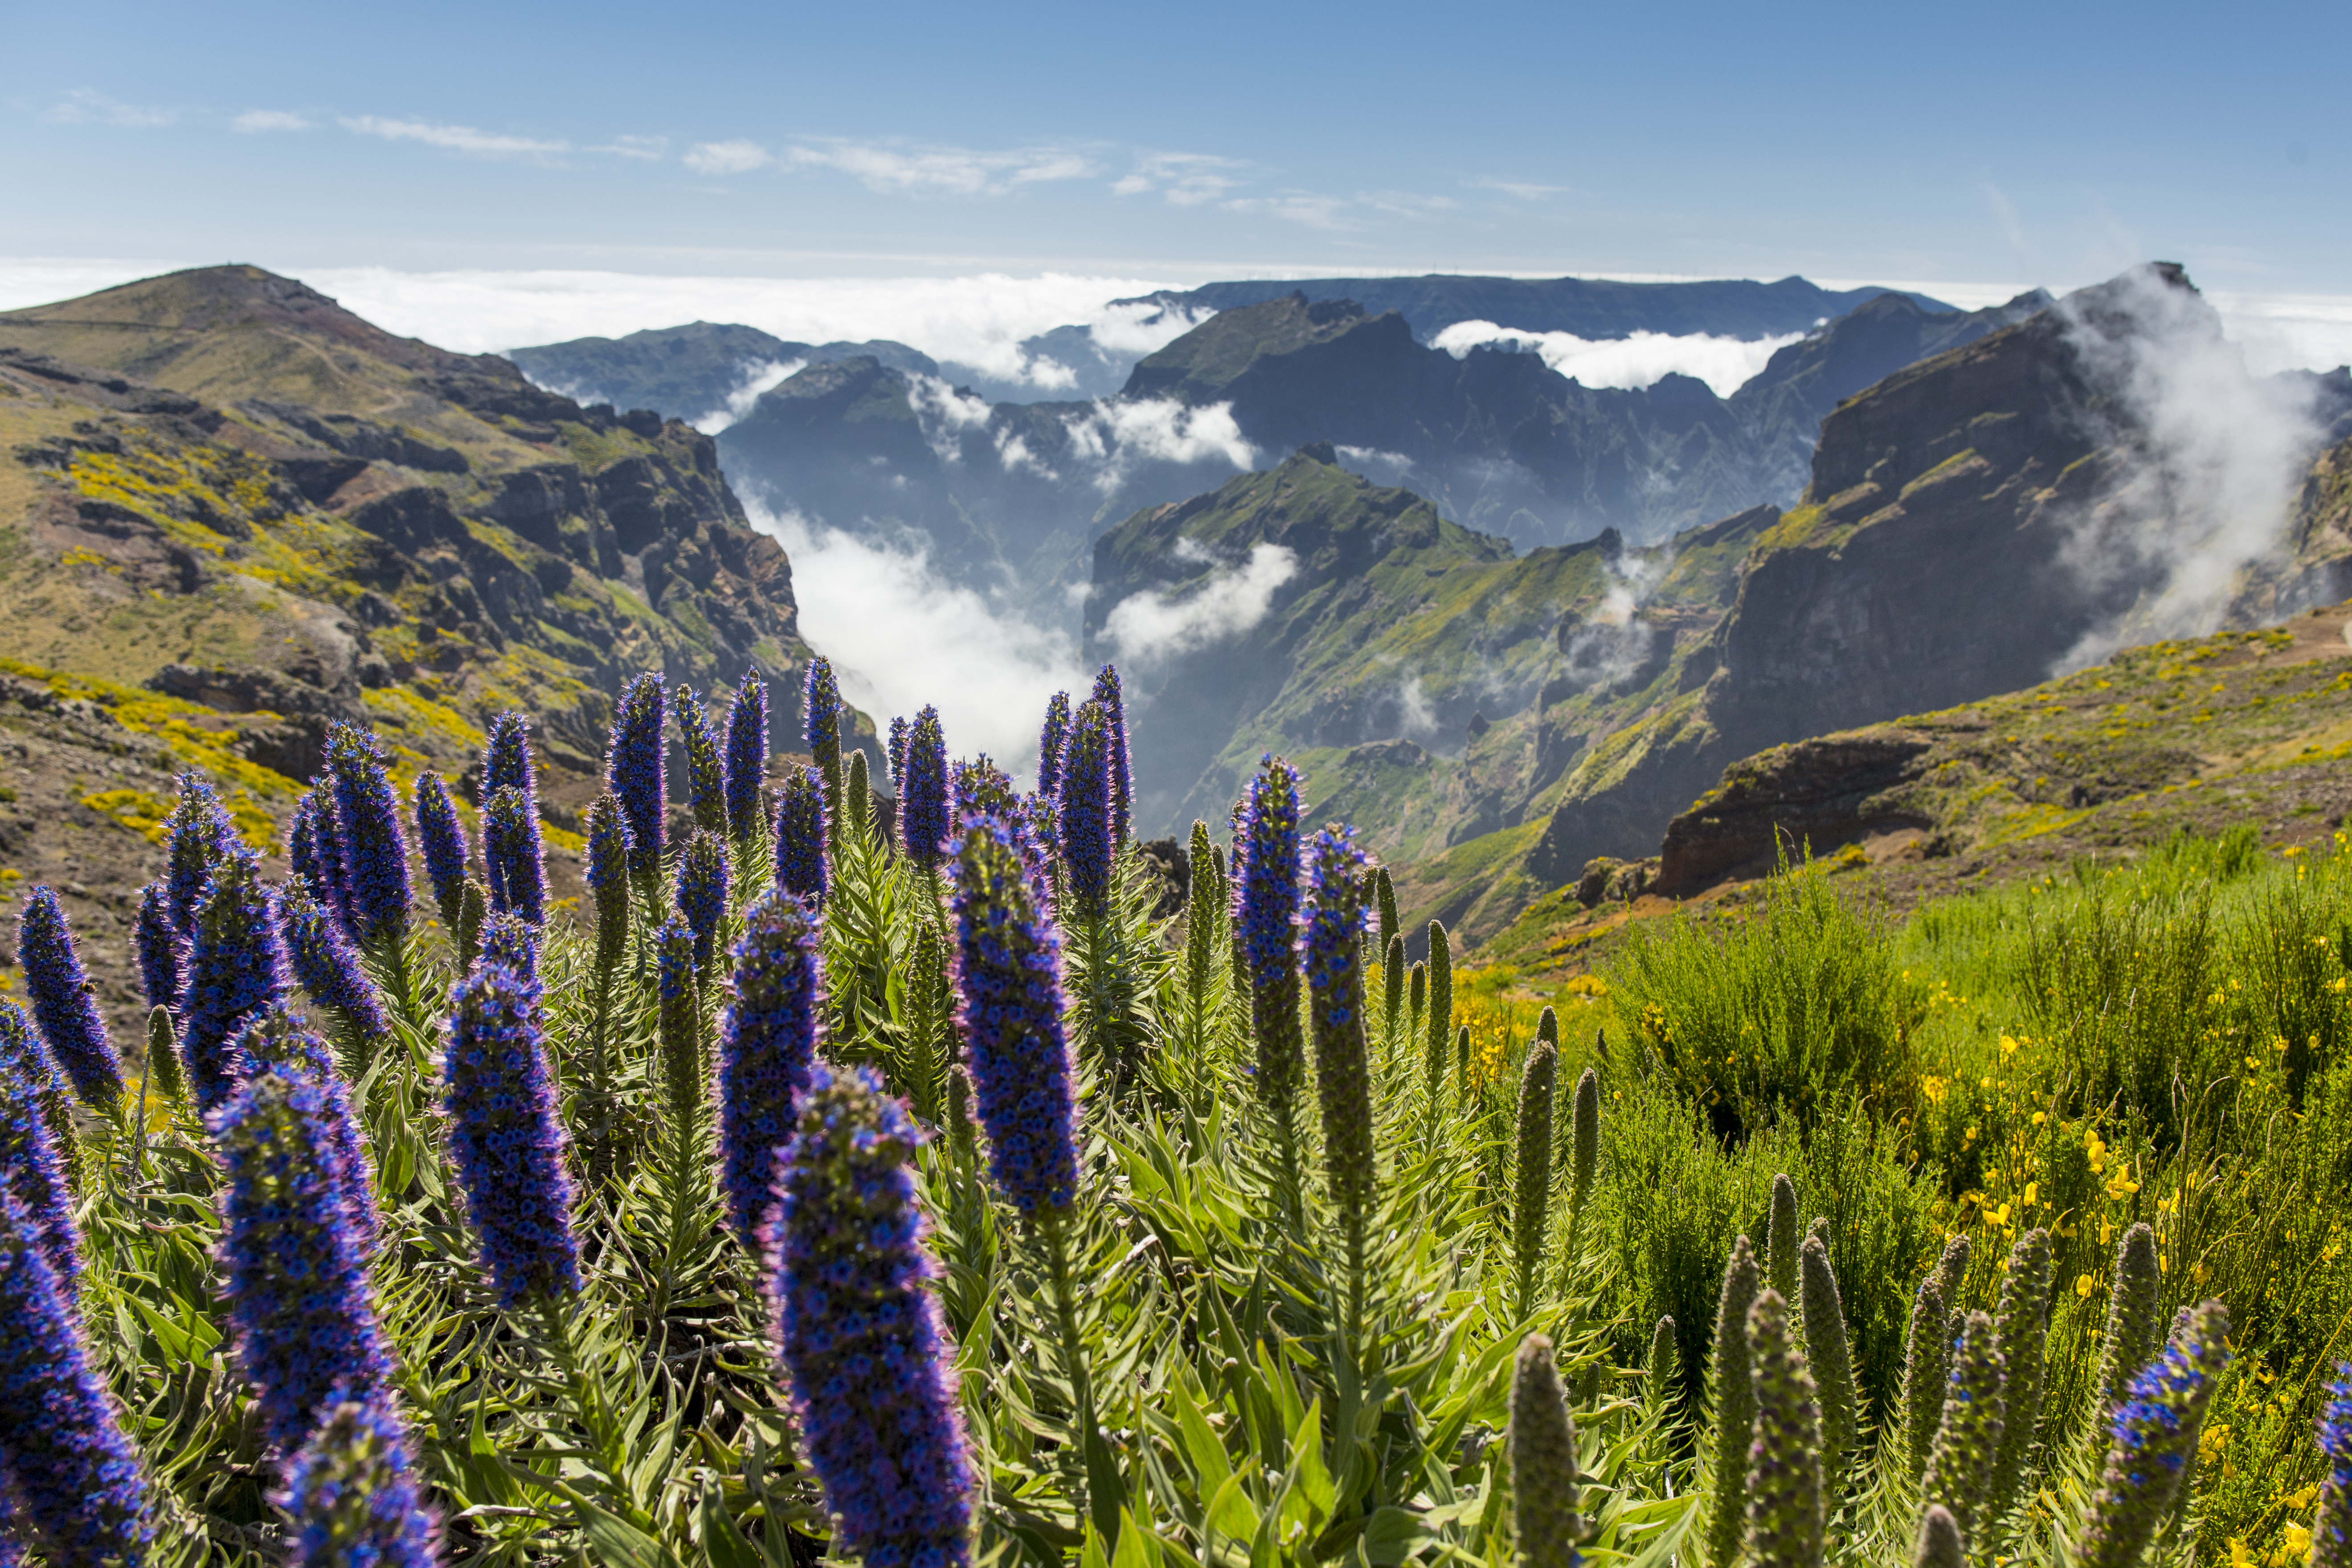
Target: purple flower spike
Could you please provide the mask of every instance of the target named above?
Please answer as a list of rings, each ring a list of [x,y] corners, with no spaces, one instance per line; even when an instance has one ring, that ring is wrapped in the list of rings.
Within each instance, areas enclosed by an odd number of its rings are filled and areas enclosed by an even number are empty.
[[[693,934],[693,961],[698,974],[709,969],[715,936],[728,902],[729,880],[727,859],[719,839],[699,828],[688,839],[679,858],[676,891],[676,907]]]
[[[531,1000],[536,1003],[543,999],[543,987],[540,980],[539,930],[512,912],[489,915],[482,924],[479,951],[483,960],[507,964],[530,984]]]
[[[949,831],[947,758],[940,715],[935,706],[927,706],[918,714],[908,738],[898,816],[903,847],[910,860],[926,870],[938,863]]]
[[[235,1051],[248,1073],[274,1072],[319,1089],[322,1131],[333,1145],[341,1163],[336,1173],[344,1215],[363,1252],[372,1247],[381,1226],[373,1194],[373,1168],[349,1093],[327,1043],[298,1016],[280,1005],[249,1018],[239,1031]]]
[[[143,995],[150,1008],[161,1006],[176,1016],[182,1005],[185,979],[182,942],[170,918],[168,886],[161,881],[149,883],[142,890],[133,937],[135,958],[140,971]]]
[[[761,793],[771,745],[766,684],[755,669],[745,673],[729,710],[725,760],[725,795],[729,833],[740,842],[751,839],[765,823]]]
[[[488,862],[494,898],[503,879],[510,904],[534,924],[542,922],[545,894],[544,854],[536,793],[535,769],[528,744],[528,721],[520,712],[506,712],[492,720],[485,762],[484,798],[494,808],[501,793],[513,790],[519,803],[508,808],[502,826],[501,860]],[[486,861],[488,858],[488,819],[486,816]]]
[[[2160,1353],[2131,1380],[2125,1399],[2113,1416],[2111,1443],[2099,1486],[2089,1505],[2075,1546],[2075,1561],[2085,1568],[2132,1568],[2168,1518],[2196,1458],[2202,1422],[2229,1357],[2227,1314],[2220,1301],[2209,1301],[2194,1309]]]
[[[920,1135],[898,1103],[883,1097],[866,1068],[812,1070],[807,1108],[782,1163],[775,1285],[780,1339],[811,1461],[845,1538],[836,1544],[874,1568],[965,1568],[969,1562],[971,1479],[948,1341],[936,1299],[924,1281],[934,1271],[923,1247],[924,1226],[907,1164]]]
[[[0,1186],[18,1199],[39,1237],[43,1254],[69,1297],[78,1284],[80,1269],[79,1239],[72,1214],[73,1197],[48,1120],[52,1108],[43,1101],[51,1091],[52,1069],[41,1039],[14,1003],[0,997]]]
[[[289,1453],[309,1440],[323,1406],[364,1398],[392,1385],[393,1368],[370,1294],[365,1240],[350,1223],[345,1193],[360,1176],[347,1169],[323,1087],[297,1074],[261,1069],[209,1121],[226,1178],[220,1252],[242,1373],[254,1389],[268,1440]]]
[[[391,1027],[376,988],[344,934],[299,881],[281,889],[277,900],[282,939],[293,979],[320,1005],[334,1009],[361,1036],[372,1037],[388,1035]]]
[[[629,870],[637,877],[657,874],[662,859],[665,805],[664,742],[666,699],[661,676],[647,671],[634,678],[625,689],[612,731],[608,758],[608,784],[620,805],[630,836]]]
[[[1105,713],[1113,841],[1115,847],[1124,848],[1131,835],[1133,778],[1121,683],[1115,665],[1106,664],[1099,672],[1092,690],[1092,700],[1101,704]]]
[[[698,829],[723,840],[729,828],[724,762],[710,732],[708,718],[699,697],[690,689],[679,689],[677,715],[686,756],[688,793],[690,812]]]
[[[1059,847],[1068,872],[1067,888],[1080,917],[1101,913],[1108,898],[1114,845],[1108,715],[1098,703],[1089,701],[1078,710],[1064,753],[1057,821]]]
[[[587,858],[585,879],[593,899],[597,921],[597,961],[601,969],[617,963],[627,940],[630,918],[627,870],[631,844],[629,832],[617,802],[609,793],[599,795],[590,807],[586,819]]]
[[[1299,774],[1287,762],[1268,756],[1252,783],[1236,835],[1236,855],[1241,868],[1237,925],[1251,985],[1253,1026],[1257,1047],[1255,1086],[1260,1097],[1278,1108],[1289,1105],[1303,1079],[1304,1045],[1299,1024],[1300,975],[1295,949],[1299,910]]]
[[[808,665],[804,680],[803,722],[804,742],[822,775],[840,766],[842,757],[840,725],[841,696],[829,659],[816,655]]]
[[[535,1297],[573,1293],[582,1286],[571,1213],[573,1191],[563,1163],[564,1138],[541,1046],[536,984],[505,963],[486,958],[455,990],[446,1063],[451,1148],[473,1223],[481,1236],[484,1268],[503,1306],[510,1310]]]
[[[280,1502],[299,1531],[292,1561],[296,1568],[436,1568],[437,1522],[425,1500],[406,1429],[387,1393],[362,1402],[348,1402],[322,1410],[316,1434],[289,1465],[287,1490]]]
[[[545,923],[546,879],[539,825],[522,791],[507,785],[491,794],[484,816],[485,860],[489,880],[490,908],[497,912],[511,912],[535,926]]]
[[[270,898],[259,883],[257,862],[243,849],[223,860],[196,914],[180,1044],[199,1107],[210,1112],[225,1103],[243,1073],[232,1046],[240,1019],[280,1003],[289,984],[278,921]]]
[[[775,872],[778,885],[803,899],[813,910],[822,906],[828,886],[827,816],[824,784],[814,767],[803,765],[788,770],[781,793],[775,832]]]
[[[887,749],[887,760],[894,791],[903,792],[906,763],[906,755],[909,729],[908,721],[902,716],[894,716],[890,721]]]
[[[398,942],[406,933],[411,900],[406,843],[398,802],[371,733],[345,723],[331,730],[325,752],[334,784],[335,816],[341,831],[345,877],[351,892],[351,931],[363,946]]]
[[[743,1246],[755,1251],[764,1246],[774,1207],[775,1156],[793,1134],[799,1100],[813,1062],[823,987],[822,935],[806,907],[787,890],[775,889],[747,911],[744,933],[731,951],[736,961],[730,996],[720,1023],[719,1084],[722,1181],[733,1232]]]
[[[1353,841],[1352,827],[1319,829],[1311,848],[1311,901],[1307,904],[1300,944],[1307,980],[1314,1032],[1318,1089],[1325,1135],[1327,1163],[1334,1199],[1346,1213],[1360,1216],[1374,1199],[1375,1165],[1372,1108],[1365,1035],[1361,956],[1366,922],[1361,895],[1366,858]]]
[[[420,854],[446,926],[454,931],[470,854],[466,829],[439,774],[429,771],[419,773],[414,794]]]
[[[21,917],[18,951],[35,1017],[56,1059],[85,1103],[104,1111],[119,1102],[123,1088],[119,1059],[96,1004],[94,988],[79,956],[65,913],[53,889],[37,886],[28,897]]]
[[[998,1189],[1024,1214],[1066,1209],[1072,1203],[1078,1174],[1072,1067],[1062,1023],[1064,1012],[1058,937],[1052,921],[1041,911],[1027,866],[1007,824],[985,816],[967,820],[956,860],[952,902],[958,927],[956,966],[962,1029],[977,1096],[978,1115],[991,1140],[991,1169]]]
[[[1049,701],[1041,732],[1035,794],[1050,798],[1059,792],[1064,753],[1071,723],[1071,703],[1068,692],[1056,692]]]
[[[298,801],[289,821],[288,835],[288,857],[295,876],[310,892],[317,901],[340,914],[336,879],[327,867],[321,852],[317,817],[318,797],[314,792],[307,792]]]
[[[348,863],[348,853],[336,816],[331,787],[323,784],[314,785],[305,795],[298,809],[310,829],[313,870],[303,875],[320,903],[350,932],[355,921]],[[296,861],[296,870],[302,870],[301,861]]]
[[[167,820],[169,908],[173,927],[184,938],[192,933],[195,909],[204,890],[214,862],[239,841],[234,826],[209,784],[193,772],[184,772],[177,777],[178,798]]]
[[[134,1565],[146,1563],[155,1537],[156,1522],[148,1481],[135,1447],[123,1431],[105,1380],[90,1362],[72,1296],[47,1259],[43,1231],[12,1191],[0,1190],[0,1319],[9,1329],[0,1339],[0,1473],[14,1480],[16,1500],[52,1563],[92,1565],[111,1558]]]

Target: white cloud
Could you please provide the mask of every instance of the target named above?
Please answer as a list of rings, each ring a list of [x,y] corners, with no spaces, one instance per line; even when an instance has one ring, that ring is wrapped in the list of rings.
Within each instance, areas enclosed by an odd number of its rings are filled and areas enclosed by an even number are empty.
[[[879,194],[927,195],[1000,195],[1030,184],[1087,177],[1096,172],[1093,161],[1076,152],[1049,148],[992,152],[933,145],[901,145],[831,139],[797,144],[787,150],[785,160],[799,166],[827,169],[848,174]]]
[[[174,123],[180,116],[176,108],[127,104],[89,88],[70,89],[42,116],[54,123],[96,123],[132,129],[156,128]]]
[[[279,265],[383,327],[459,352],[479,353],[593,335],[614,336],[698,320],[752,325],[787,341],[818,342],[886,338],[908,343],[936,358],[995,373],[1023,363],[1020,342],[1055,327],[1089,321],[1111,300],[1175,287],[1165,279],[1045,273],[1022,277],[993,273],[953,277],[800,278],[649,275],[576,270],[408,272],[382,268],[303,268]],[[25,263],[97,288],[166,268],[136,263]],[[83,289],[65,288],[18,299],[25,304],[59,298]],[[12,264],[0,260],[0,287],[5,287]]]
[[[746,173],[767,166],[775,161],[774,154],[761,145],[748,140],[737,139],[724,142],[698,143],[683,154],[683,162],[696,172],[711,175],[722,175]]]
[[[456,152],[482,156],[544,156],[571,151],[568,142],[486,132],[474,127],[373,116],[342,117],[339,123],[352,132],[396,142],[413,142]]]
[[[1569,193],[1569,187],[1527,182],[1516,182],[1489,177],[1482,177],[1467,182],[1472,188],[1493,190],[1522,200],[1534,201]]]
[[[794,360],[748,367],[740,382],[720,406],[690,422],[702,433],[714,436],[744,418],[761,395],[789,379],[805,366],[805,361]]]
[[[1240,184],[1236,174],[1245,166],[1240,161],[1212,155],[1174,153],[1141,153],[1131,170],[1111,184],[1112,192],[1119,196],[1160,193],[1171,205],[1192,206],[1215,200]]]
[[[1143,302],[1102,305],[1088,324],[1093,342],[1107,353],[1149,356],[1210,319],[1216,313],[1213,309],[1164,308]]]
[[[1105,623],[1105,633],[1127,659],[1167,658],[1239,635],[1257,626],[1269,612],[1274,593],[1297,574],[1297,553],[1285,546],[1262,542],[1253,546],[1247,560],[1237,568],[1213,573],[1205,583],[1180,597],[1151,589],[1129,596],[1112,608]]]
[[[1344,216],[1349,204],[1342,198],[1303,193],[1289,193],[1267,197],[1235,198],[1223,203],[1224,209],[1246,215],[1266,216],[1318,229],[1336,230],[1350,226]]]
[[[2093,585],[2120,584],[2141,590],[2132,609],[2087,635],[2058,665],[2060,673],[2099,662],[2123,646],[2215,631],[2242,568],[2283,542],[2294,497],[2321,436],[2305,387],[2252,374],[2242,346],[2227,338],[2198,296],[2141,268],[2089,298],[2062,300],[2057,310],[2088,378],[2106,397],[2112,426],[2098,433],[2119,454],[2119,469],[2096,504],[2076,517],[2067,563]]]
[[[961,438],[965,431],[986,426],[991,417],[991,405],[985,398],[961,393],[946,381],[933,376],[916,374],[907,376],[907,395],[926,440],[943,463],[961,462]]]
[[[313,129],[313,122],[298,113],[277,110],[250,110],[235,116],[230,123],[233,131],[243,133],[295,132]]]
[[[614,138],[611,142],[589,147],[584,151],[611,153],[626,158],[642,161],[656,161],[664,156],[667,144],[667,138],[656,136],[622,135]]]
[[[1650,386],[1668,374],[1682,373],[1707,383],[1721,396],[1727,396],[1765,367],[1774,351],[1800,340],[1801,334],[1752,341],[1697,334],[1680,336],[1638,331],[1624,339],[1589,341],[1566,332],[1535,332],[1499,327],[1486,321],[1457,321],[1438,333],[1431,342],[1459,359],[1480,345],[1499,344],[1538,353],[1552,370],[1592,388],[1636,389]]]
[[[1034,768],[1035,745],[1047,701],[1055,691],[1084,692],[1088,679],[1067,632],[1031,624],[972,588],[946,581],[921,552],[885,548],[788,512],[778,516],[748,493],[742,497],[753,525],[781,540],[790,556],[803,635],[833,661],[846,696],[886,728],[891,715],[911,715],[926,703],[938,704],[951,754],[985,752],[1012,772]]]
[[[1228,402],[1190,408],[1171,399],[1105,401],[1067,420],[1073,454],[1084,462],[1100,466],[1095,483],[1106,493],[1116,490],[1136,463],[1153,460],[1187,465],[1221,459],[1240,472],[1255,468],[1257,452],[1242,436]]]
[[[2319,370],[2352,363],[2352,297],[2314,295],[2267,295],[2216,291],[2206,296],[2221,316],[2229,333],[2243,344],[2249,368],[2259,374],[2294,368]]]

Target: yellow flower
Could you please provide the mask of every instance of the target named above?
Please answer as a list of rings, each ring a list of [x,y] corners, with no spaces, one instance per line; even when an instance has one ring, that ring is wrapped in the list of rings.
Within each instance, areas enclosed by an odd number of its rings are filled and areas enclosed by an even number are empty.
[[[2038,1202],[2038,1182],[2029,1182],[2022,1195],[2022,1207],[2032,1207]]]
[[[2230,1554],[2231,1568],[2258,1568],[2257,1561],[2242,1539],[2232,1537],[2227,1542]]]
[[[2081,1298],[2086,1299],[2094,1295],[2098,1288],[2098,1281],[2095,1276],[2086,1273],[2078,1277],[2075,1286],[2076,1294]]]
[[[2296,1559],[2307,1558],[2310,1554],[2312,1536],[2308,1528],[2290,1521],[2284,1525],[2284,1546],[2291,1557]]]

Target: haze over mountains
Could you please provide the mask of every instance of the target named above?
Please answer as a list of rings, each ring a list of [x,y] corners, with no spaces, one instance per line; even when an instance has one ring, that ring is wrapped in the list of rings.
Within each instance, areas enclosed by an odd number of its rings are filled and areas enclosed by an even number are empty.
[[[516,362],[544,384],[720,427],[722,454],[749,500],[815,526],[846,530],[880,543],[917,540],[940,568],[997,587],[1033,619],[1072,626],[1090,539],[1131,510],[1194,494],[1308,441],[1330,440],[1351,470],[1427,495],[1451,517],[1527,547],[1591,537],[1610,527],[1643,542],[1763,500],[1791,501],[1801,488],[1815,426],[1834,402],[1908,363],[2031,313],[2041,295],[1975,313],[1881,289],[1827,292],[1805,281],[1632,284],[1576,279],[1423,279],[1227,284],[1115,304],[1152,310],[1131,327],[1181,334],[1130,363],[1118,394],[1084,402],[989,401],[902,344],[796,344],[706,325],[516,351]],[[1731,347],[1759,370],[1725,396],[1693,375],[1614,369],[1634,385],[1590,387],[1556,370],[1566,340],[1674,361]],[[1348,289],[1393,306],[1377,313],[1341,295]],[[1064,329],[1100,346],[1101,329]]]
[[[1147,833],[1217,821],[1259,753],[1282,750],[1306,765],[1318,816],[1351,818],[1407,877],[1417,907],[1481,935],[1598,856],[1645,856],[1674,815],[1759,748],[2021,688],[2148,638],[2275,621],[2352,593],[2352,375],[2253,376],[2182,270],[2159,264],[2055,301],[2037,292],[1973,313],[1883,290],[1853,301],[1789,283],[1496,293],[1490,279],[1392,279],[1394,310],[1294,289],[1235,304],[1174,295],[1138,302],[1133,322],[1173,335],[1133,362],[1115,396],[992,404],[902,342],[797,343],[709,322],[517,353],[537,378],[667,405],[631,410],[541,390],[495,356],[459,356],[379,331],[300,284],[250,268],[204,268],[0,320],[0,416],[14,433],[5,496],[29,570],[0,581],[16,613],[0,655],[213,711],[218,748],[254,763],[257,803],[301,761],[327,714],[366,712],[421,758],[454,757],[489,704],[522,699],[543,715],[556,768],[585,773],[619,674],[645,663],[705,687],[754,667],[790,681],[814,644],[857,680],[897,659],[919,667],[882,711],[984,688],[949,741],[1022,765],[1045,691],[1117,658],[1136,707],[1137,823]],[[1629,300],[1672,326],[1767,331],[1823,300],[1850,309],[1792,342],[1748,341],[1763,368],[1725,396],[1690,374],[1591,389],[1552,367],[1560,325],[1625,328]],[[1447,310],[1559,308],[1522,327]],[[1454,349],[1427,342],[1479,322],[1498,342]],[[1705,329],[1659,341],[1742,342]]]

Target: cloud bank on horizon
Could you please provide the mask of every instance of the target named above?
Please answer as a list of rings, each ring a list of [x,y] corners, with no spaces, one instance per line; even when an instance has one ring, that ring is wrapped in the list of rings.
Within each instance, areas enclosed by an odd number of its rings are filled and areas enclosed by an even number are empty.
[[[1127,353],[1148,353],[1181,333],[1188,322],[1109,301],[1208,280],[1173,269],[1159,276],[1065,272],[811,278],[651,274],[579,269],[310,268],[281,261],[276,265],[379,325],[461,353],[478,353],[706,321],[750,324],[786,340],[814,342],[887,339],[1051,396],[1068,384],[1055,363],[1023,353],[1024,341],[1067,324],[1090,327],[1102,346]],[[1760,369],[1778,342],[1649,334],[1598,342],[1465,321],[1438,335],[1437,345],[1461,354],[1476,343],[1509,342],[1591,386],[1641,387],[1673,371],[1697,377],[1725,395]],[[2352,296],[2216,290],[2207,294],[2255,374],[2352,364]],[[55,302],[189,264],[158,258],[0,257],[0,310]],[[2014,285],[1885,279],[1972,309],[2021,292]],[[1271,268],[1232,276],[1331,276],[1329,268]]]

